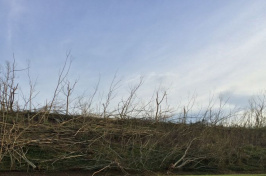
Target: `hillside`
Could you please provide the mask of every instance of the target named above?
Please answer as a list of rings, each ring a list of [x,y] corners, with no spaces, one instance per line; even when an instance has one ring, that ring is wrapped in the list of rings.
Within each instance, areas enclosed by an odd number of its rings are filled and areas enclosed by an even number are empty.
[[[206,124],[188,124],[164,122],[158,122],[142,119],[128,119],[102,118],[79,116],[69,116],[58,114],[19,112],[1,112],[1,133],[0,137],[1,141],[0,157],[1,161],[0,170],[37,171],[45,171],[72,170],[89,170],[95,172],[103,172],[109,170],[116,170],[122,173],[127,173],[148,171],[163,172],[173,172],[184,171],[217,173],[222,172],[266,172],[266,128],[255,128],[233,127],[213,126]]]
[[[12,63],[7,62],[0,73],[0,171],[66,171],[70,170],[89,171],[94,175],[112,170],[113,172],[125,174],[132,173],[155,172],[167,173],[184,172],[219,173],[238,172],[266,172],[266,94],[250,99],[250,107],[246,109],[232,110],[226,106],[227,101],[210,101],[206,109],[197,109],[193,111],[194,99],[190,99],[188,104],[175,109],[168,104],[168,94],[166,90],[157,89],[150,100],[140,100],[137,92],[143,83],[142,77],[135,86],[131,86],[127,96],[123,96],[116,106],[114,101],[120,81],[115,75],[106,94],[98,93],[99,82],[90,96],[83,95],[76,97],[73,93],[77,81],[71,83],[68,77],[68,73],[71,63],[67,58],[59,74],[52,98],[44,104],[38,102],[35,86],[29,75],[29,90],[25,93],[17,80],[17,74],[22,73],[26,69],[16,69],[15,59]],[[100,94],[102,98],[95,102],[95,94]]]

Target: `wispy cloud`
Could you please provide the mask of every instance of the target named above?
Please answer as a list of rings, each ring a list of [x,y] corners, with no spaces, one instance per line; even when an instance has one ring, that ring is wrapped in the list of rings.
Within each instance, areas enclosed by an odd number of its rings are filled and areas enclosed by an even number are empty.
[[[98,1],[83,1],[79,4],[71,1],[62,1],[54,6],[54,1],[34,1],[33,5],[23,1],[11,0],[7,1],[8,13],[6,47],[12,48],[14,43],[18,43],[15,52],[21,52],[18,57],[22,56],[33,61],[32,63],[37,65],[33,71],[36,75],[40,75],[40,87],[51,87],[51,78],[58,73],[59,64],[63,62],[65,52],[71,50],[75,59],[71,76],[80,78],[80,89],[88,89],[88,79],[97,80],[99,73],[102,74],[102,83],[103,89],[107,89],[114,73],[118,69],[118,75],[123,77],[125,84],[137,84],[140,76],[144,76],[144,84],[138,94],[145,99],[151,95],[159,87],[169,90],[169,101],[176,102],[190,94],[196,92],[199,100],[208,101],[210,94],[219,94],[245,98],[234,98],[240,101],[266,87],[265,77],[266,59],[266,23],[265,1],[207,1],[203,1],[201,5],[193,1],[169,1],[162,3],[158,1],[146,1],[143,7],[140,2],[129,1],[118,3],[111,1],[107,3],[98,3]],[[28,35],[21,36],[21,25]],[[48,88],[40,91],[47,92]]]
[[[190,92],[196,91],[200,100],[207,100],[210,93],[217,94],[228,92],[235,92],[233,97],[244,97],[242,98],[234,98],[242,101],[251,95],[256,93],[261,90],[266,88],[265,76],[266,72],[264,68],[266,67],[266,62],[265,57],[266,53],[265,49],[266,43],[266,25],[263,21],[266,16],[262,10],[265,5],[256,4],[251,6],[251,8],[246,11],[242,10],[240,14],[220,26],[224,26],[223,30],[217,29],[214,28],[213,36],[223,36],[219,41],[215,41],[210,43],[195,53],[182,53],[183,58],[179,59],[175,56],[168,56],[163,64],[168,66],[157,67],[152,71],[146,73],[147,89],[148,90],[157,86],[161,83],[166,87],[171,87],[172,91],[171,91],[173,99],[186,95]],[[255,7],[258,11],[254,11]]]
[[[16,31],[20,22],[21,16],[25,10],[25,1],[9,0],[7,5],[9,10],[7,18],[7,44],[10,48],[12,46],[12,42],[14,38],[14,35],[15,29]]]

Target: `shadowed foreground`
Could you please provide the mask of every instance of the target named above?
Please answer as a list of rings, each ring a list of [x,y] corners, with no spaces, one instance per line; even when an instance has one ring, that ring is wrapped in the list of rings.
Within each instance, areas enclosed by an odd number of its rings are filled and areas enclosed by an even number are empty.
[[[50,171],[73,170],[85,170],[97,174],[107,173],[111,170],[122,174],[139,173],[146,171],[170,173],[183,172],[221,173],[229,172],[266,172],[266,128],[254,128],[211,126],[204,124],[178,124],[136,119],[106,119],[93,117],[75,116],[69,116],[57,114],[27,113],[18,112],[16,113],[1,113],[1,123],[2,127],[1,140],[1,157],[2,159],[0,167],[1,171]]]

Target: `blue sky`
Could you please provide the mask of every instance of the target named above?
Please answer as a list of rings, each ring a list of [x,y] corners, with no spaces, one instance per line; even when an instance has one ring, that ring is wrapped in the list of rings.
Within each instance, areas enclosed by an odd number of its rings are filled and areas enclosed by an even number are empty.
[[[38,96],[41,101],[49,98],[56,84],[56,77],[65,60],[66,53],[71,50],[72,64],[69,79],[79,79],[76,90],[78,94],[85,90],[90,91],[97,81],[100,73],[103,91],[108,88],[113,76],[116,72],[122,80],[123,87],[127,90],[127,85],[134,85],[140,76],[144,76],[144,83],[138,95],[144,98],[151,96],[155,88],[162,87],[168,90],[170,100],[173,104],[196,92],[199,102],[206,102],[212,94],[229,96],[232,104],[244,105],[251,95],[258,93],[266,88],[266,1],[262,0],[166,0],[60,0],[0,0],[0,59],[2,65],[6,59],[11,61],[14,53],[18,67],[24,68],[29,59],[31,63],[31,73],[33,78],[38,78],[36,89],[40,91]],[[18,75],[22,81],[26,82],[26,75]]]

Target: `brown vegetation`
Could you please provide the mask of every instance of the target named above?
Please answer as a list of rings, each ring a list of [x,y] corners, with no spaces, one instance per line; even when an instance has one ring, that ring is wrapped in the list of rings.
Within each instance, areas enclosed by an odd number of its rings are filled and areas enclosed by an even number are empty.
[[[130,90],[129,97],[121,101],[116,110],[108,110],[119,81],[114,77],[102,108],[102,113],[92,113],[90,109],[93,97],[97,91],[98,86],[87,104],[82,104],[82,98],[78,99],[76,107],[79,113],[71,114],[70,103],[70,98],[77,82],[72,83],[66,79],[70,66],[67,59],[65,64],[60,73],[52,101],[37,111],[32,111],[32,103],[34,84],[31,84],[30,97],[24,101],[29,102],[29,106],[21,106],[16,100],[18,83],[15,83],[15,75],[18,70],[15,69],[15,62],[11,64],[7,63],[0,80],[0,100],[1,104],[0,125],[1,129],[0,134],[1,145],[0,150],[0,170],[48,171],[82,169],[92,171],[95,175],[113,169],[125,174],[134,172],[153,171],[170,172],[181,171],[223,172],[230,171],[252,171],[257,172],[266,171],[266,135],[264,107],[264,101],[252,101],[251,111],[246,111],[244,118],[248,123],[230,125],[221,123],[227,118],[232,117],[222,112],[222,102],[217,111],[211,105],[201,117],[188,124],[190,107],[184,107],[174,123],[168,119],[174,117],[171,108],[162,108],[167,95],[165,91],[156,91],[152,108],[152,100],[146,104],[139,106],[135,103],[137,91],[142,84],[143,80]],[[61,105],[56,103],[58,96],[62,91],[66,99],[66,104]],[[255,122],[251,121],[255,115]]]

